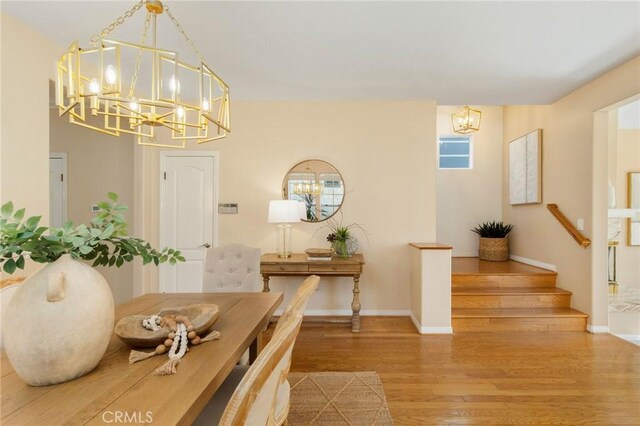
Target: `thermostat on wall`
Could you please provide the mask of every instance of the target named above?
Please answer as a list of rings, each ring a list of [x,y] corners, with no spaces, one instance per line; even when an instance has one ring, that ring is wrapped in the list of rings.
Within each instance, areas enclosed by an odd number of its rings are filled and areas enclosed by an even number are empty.
[[[218,212],[221,214],[237,214],[238,212],[238,204],[236,203],[219,203],[218,208]]]
[[[99,211],[99,206],[97,205],[91,205],[91,212],[96,213],[100,212]]]

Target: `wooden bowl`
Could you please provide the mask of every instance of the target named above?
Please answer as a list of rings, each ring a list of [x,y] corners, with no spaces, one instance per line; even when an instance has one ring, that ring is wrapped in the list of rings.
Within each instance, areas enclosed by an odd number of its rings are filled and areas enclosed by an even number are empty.
[[[335,250],[332,248],[311,248],[306,250],[305,251],[305,252],[308,256],[313,257],[330,257],[334,254]]]
[[[142,326],[142,321],[151,315],[132,315],[121,318],[116,325],[114,331],[117,336],[125,343],[132,346],[151,347],[155,347],[165,341],[170,331],[166,326],[156,331],[152,331],[147,329]],[[207,333],[219,317],[219,309],[217,304],[194,304],[190,305],[162,309],[157,315],[161,316],[174,314],[177,315],[185,315],[190,319],[195,331],[199,335]]]

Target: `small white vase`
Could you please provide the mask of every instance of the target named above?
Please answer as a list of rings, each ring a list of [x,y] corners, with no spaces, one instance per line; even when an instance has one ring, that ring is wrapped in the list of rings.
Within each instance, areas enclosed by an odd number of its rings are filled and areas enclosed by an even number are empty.
[[[14,294],[7,308],[2,332],[7,355],[18,375],[30,385],[41,386],[64,382],[81,376],[93,370],[104,355],[112,333],[114,317],[114,301],[109,287],[103,276],[90,267],[66,255],[47,265],[27,279]]]

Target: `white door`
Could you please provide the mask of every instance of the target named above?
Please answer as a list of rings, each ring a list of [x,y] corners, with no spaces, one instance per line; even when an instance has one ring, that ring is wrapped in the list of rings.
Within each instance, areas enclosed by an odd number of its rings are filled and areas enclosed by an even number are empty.
[[[66,221],[66,185],[67,181],[66,170],[66,154],[60,153],[51,153],[49,161],[50,165],[50,214],[49,225],[55,227],[61,227]]]
[[[203,278],[206,247],[216,244],[216,234],[217,212],[215,208],[217,201],[217,154],[213,152],[162,152],[160,160],[161,164],[160,207],[160,247],[169,247],[180,250],[186,261],[175,265],[162,264],[160,270],[160,284],[159,288],[161,292],[201,292],[203,287]]]

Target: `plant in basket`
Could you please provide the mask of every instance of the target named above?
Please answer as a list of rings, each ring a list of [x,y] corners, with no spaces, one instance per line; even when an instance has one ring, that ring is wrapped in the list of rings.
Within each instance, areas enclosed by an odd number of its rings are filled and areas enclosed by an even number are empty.
[[[509,233],[513,230],[514,226],[510,224],[505,224],[501,221],[490,221],[477,225],[472,231],[480,236],[479,247],[479,259],[490,261],[505,261],[509,259],[508,237]]]

